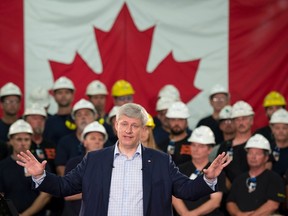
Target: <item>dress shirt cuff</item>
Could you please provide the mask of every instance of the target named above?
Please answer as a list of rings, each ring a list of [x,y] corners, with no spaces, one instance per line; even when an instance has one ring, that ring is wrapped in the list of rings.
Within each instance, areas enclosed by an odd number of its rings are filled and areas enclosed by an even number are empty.
[[[210,188],[214,191],[215,191],[215,187],[217,183],[217,178],[216,178],[212,180],[208,180],[204,174],[203,176],[204,180]]]
[[[35,184],[35,188],[38,188],[39,186],[43,181],[46,176],[46,172],[45,169],[43,175],[39,178],[35,179],[32,175],[32,179]]]

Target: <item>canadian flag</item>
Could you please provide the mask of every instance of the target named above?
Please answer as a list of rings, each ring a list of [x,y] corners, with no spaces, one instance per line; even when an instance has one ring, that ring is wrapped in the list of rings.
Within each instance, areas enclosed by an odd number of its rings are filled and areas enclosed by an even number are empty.
[[[30,91],[39,85],[50,89],[54,81],[62,75],[72,79],[76,87],[76,101],[85,96],[86,85],[94,79],[98,79],[105,83],[109,90],[117,79],[127,79],[136,90],[135,102],[142,104],[150,113],[154,115],[157,93],[164,84],[174,84],[180,91],[182,100],[188,104],[192,117],[188,120],[192,129],[199,119],[211,112],[208,97],[211,87],[216,84],[220,84],[228,88],[231,94],[232,103],[241,99],[251,104],[255,112],[255,128],[267,123],[262,104],[265,95],[272,90],[277,90],[287,97],[288,93],[288,0],[254,0],[250,1],[240,0],[236,1],[218,0],[183,0],[179,1],[165,0],[156,1],[126,0],[70,1],[50,0],[27,0],[23,1],[9,0],[2,0],[0,4],[0,68],[1,74],[0,87],[9,81],[17,83],[25,94],[25,102]],[[109,96],[107,111],[112,107],[112,100]]]

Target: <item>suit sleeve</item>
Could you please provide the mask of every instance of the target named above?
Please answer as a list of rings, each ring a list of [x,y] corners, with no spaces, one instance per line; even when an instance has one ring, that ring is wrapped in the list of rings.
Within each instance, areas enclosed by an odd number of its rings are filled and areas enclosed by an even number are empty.
[[[169,168],[170,176],[172,183],[172,195],[176,196],[178,198],[188,200],[196,200],[202,197],[210,194],[214,192],[207,184],[204,180],[202,175],[198,177],[194,180],[190,180],[188,177],[181,173],[174,163],[170,156],[169,163]]]
[[[42,183],[41,183],[37,189],[41,191],[49,193],[57,197],[60,197],[67,196],[79,193],[82,191],[82,179],[84,175],[86,169],[87,161],[87,157],[85,157],[80,164],[77,165],[74,169],[67,173],[64,177],[56,176],[56,175],[52,173],[46,172],[46,176]]]

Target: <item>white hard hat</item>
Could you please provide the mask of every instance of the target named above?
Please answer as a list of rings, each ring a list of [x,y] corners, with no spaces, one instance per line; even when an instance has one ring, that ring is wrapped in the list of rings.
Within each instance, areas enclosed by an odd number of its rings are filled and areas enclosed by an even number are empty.
[[[18,86],[11,82],[6,83],[4,86],[3,85],[0,91],[0,97],[2,97],[12,95],[16,95],[21,97],[22,95],[20,88]]]
[[[54,86],[53,84],[53,89],[54,91],[60,89],[68,89],[75,90],[75,88],[73,82],[71,80],[64,76],[61,77],[55,81]]]
[[[159,111],[168,109],[176,100],[171,99],[173,98],[164,97],[160,97],[157,101],[156,106],[156,111]]]
[[[85,99],[81,99],[73,106],[72,113],[72,118],[76,117],[75,116],[76,111],[80,110],[81,109],[90,109],[96,116],[97,112],[95,109],[94,105],[89,101]]]
[[[201,144],[215,144],[215,137],[213,131],[207,126],[202,125],[194,129],[191,135],[188,140],[188,142],[193,142]]]
[[[50,99],[51,97],[47,89],[44,88],[40,86],[39,86],[32,90],[32,91],[29,96],[29,98],[32,104],[34,104],[36,103],[45,108],[49,106],[50,104]]]
[[[259,134],[256,134],[250,138],[247,142],[244,148],[246,149],[251,148],[256,148],[265,150],[269,151],[270,154],[271,152],[271,150],[269,142],[263,135]]]
[[[111,118],[116,116],[117,113],[120,107],[121,106],[114,106],[110,111],[108,115],[108,117],[107,121],[110,125],[111,123]]]
[[[24,113],[23,116],[25,117],[29,115],[40,115],[45,117],[46,119],[47,115],[45,108],[39,104],[33,103],[35,104],[31,104],[28,108],[26,108]]]
[[[91,123],[86,126],[83,131],[81,135],[81,139],[84,140],[84,138],[87,133],[94,132],[99,132],[103,134],[104,136],[104,142],[106,142],[108,138],[108,134],[107,134],[106,130],[103,125],[102,126],[99,122],[95,121]]]
[[[28,133],[32,135],[33,133],[32,127],[31,127],[29,123],[28,123],[22,119],[19,119],[10,126],[8,134],[8,138],[12,137],[11,136],[11,135],[21,133]]]
[[[186,119],[190,116],[189,111],[189,110],[186,104],[181,101],[177,101],[173,103],[172,104],[168,109],[166,115],[167,118],[177,118]]]
[[[209,97],[210,95],[210,97],[214,95],[214,94],[223,93],[229,95],[229,93],[227,89],[228,88],[226,88],[223,86],[219,84],[216,84],[215,87],[214,85],[210,91]]]
[[[287,110],[283,109],[280,109],[276,111],[272,114],[270,121],[271,124],[275,123],[279,123],[288,124],[288,114]]]
[[[168,84],[164,86],[159,90],[158,97],[158,98],[165,97],[167,98],[168,97],[172,99],[173,100],[180,100],[180,95],[179,91],[175,86],[171,84]]]
[[[243,116],[249,116],[254,115],[254,112],[252,108],[247,102],[243,101],[239,101],[235,103],[232,108],[232,113],[231,118],[235,118]]]
[[[231,119],[232,113],[232,106],[228,105],[226,105],[226,106],[222,108],[219,114],[219,120],[230,119]]]
[[[86,95],[108,95],[108,92],[106,87],[105,84],[98,80],[93,80],[95,81],[90,82],[87,87],[86,90]]]

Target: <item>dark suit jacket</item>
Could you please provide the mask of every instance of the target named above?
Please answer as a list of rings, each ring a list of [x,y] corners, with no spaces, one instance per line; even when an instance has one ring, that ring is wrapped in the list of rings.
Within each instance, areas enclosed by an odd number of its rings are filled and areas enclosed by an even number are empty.
[[[80,215],[95,216],[93,215],[105,216],[108,212],[108,207],[111,177],[113,166],[114,151],[115,145],[98,151],[90,152],[75,169],[70,172],[63,178],[47,172],[44,180],[38,188],[39,190],[50,193],[56,196],[66,196],[82,192],[82,206]],[[213,192],[209,186],[204,181],[202,176],[193,181],[187,177],[180,173],[168,154],[155,150],[142,147],[143,175],[143,208],[145,216],[167,216],[172,215],[171,196],[173,195],[182,199],[195,200],[201,197],[209,194]]]

